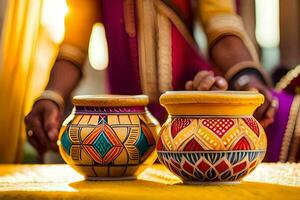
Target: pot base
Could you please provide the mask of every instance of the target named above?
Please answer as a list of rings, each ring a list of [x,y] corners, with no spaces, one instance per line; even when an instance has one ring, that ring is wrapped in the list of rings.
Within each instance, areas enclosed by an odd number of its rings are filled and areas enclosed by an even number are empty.
[[[123,177],[85,177],[85,180],[92,181],[119,181],[130,180],[134,180],[138,179],[134,176],[125,176]]]
[[[183,181],[183,184],[192,185],[236,185],[242,183],[239,181],[218,181],[208,182],[192,181]]]

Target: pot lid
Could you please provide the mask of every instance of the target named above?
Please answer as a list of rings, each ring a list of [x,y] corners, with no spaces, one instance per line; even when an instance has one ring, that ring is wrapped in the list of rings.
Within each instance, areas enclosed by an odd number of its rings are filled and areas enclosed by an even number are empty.
[[[127,106],[145,106],[149,104],[148,96],[144,95],[81,95],[79,96],[74,96],[72,101],[75,106],[92,106],[109,107],[122,106],[120,107]]]

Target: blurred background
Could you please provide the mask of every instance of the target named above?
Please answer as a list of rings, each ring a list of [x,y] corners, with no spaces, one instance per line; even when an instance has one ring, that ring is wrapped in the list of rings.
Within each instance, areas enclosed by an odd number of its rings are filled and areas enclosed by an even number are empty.
[[[65,0],[0,0],[0,90],[0,132],[24,132],[23,118],[29,111],[35,98],[43,91],[52,65],[58,52],[58,47],[64,37],[64,17],[68,14],[69,9]],[[242,17],[247,31],[255,45],[260,55],[262,64],[272,76],[276,83],[281,75],[300,63],[300,1],[296,0],[237,0],[237,11]],[[105,93],[105,70],[107,63],[107,54],[103,27],[100,23],[95,25],[90,38],[89,57],[84,68],[84,77],[74,94],[94,94]],[[194,35],[203,53],[206,54],[206,41],[200,25],[195,22],[196,26]],[[27,163],[36,162],[36,154],[32,147],[26,143],[25,148],[25,156],[16,160]],[[9,133],[4,139],[1,135],[0,150],[5,148],[6,143],[13,144],[17,152],[21,148],[26,136],[15,142],[10,142]],[[103,52],[103,57],[96,56],[94,52]]]

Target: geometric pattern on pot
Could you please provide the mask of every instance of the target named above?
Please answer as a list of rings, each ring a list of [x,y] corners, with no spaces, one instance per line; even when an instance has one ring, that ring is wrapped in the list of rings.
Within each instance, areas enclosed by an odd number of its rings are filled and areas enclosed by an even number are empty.
[[[177,152],[158,152],[158,156],[160,161],[172,171],[173,173],[181,178],[185,181],[238,181],[244,177],[252,171],[262,160],[266,151],[221,151],[219,152],[200,152],[194,153],[190,152],[185,152],[181,153]]]
[[[143,115],[132,114],[110,115],[102,115],[76,115],[72,123],[68,125],[61,138],[61,144],[64,150],[64,154],[72,164],[85,165],[111,165],[118,166],[137,165],[145,161],[148,156],[152,153],[155,147],[155,140],[151,132],[150,128],[156,125],[152,124],[146,124]]]
[[[123,150],[123,146],[116,134],[112,129],[112,128],[107,125],[107,123],[102,123],[101,125],[96,127],[82,142],[82,146],[85,150],[96,162],[101,164],[108,163],[112,162],[122,151]]]
[[[173,151],[191,151],[214,150],[262,150],[266,149],[266,137],[262,128],[253,117],[241,118],[211,118],[173,117],[170,123],[165,123],[160,132],[161,135],[158,141],[157,148],[159,150],[166,151],[164,150]]]

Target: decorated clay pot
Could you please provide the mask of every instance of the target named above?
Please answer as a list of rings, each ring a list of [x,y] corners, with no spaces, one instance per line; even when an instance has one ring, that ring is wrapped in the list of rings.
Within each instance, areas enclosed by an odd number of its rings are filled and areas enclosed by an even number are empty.
[[[226,182],[239,181],[253,170],[261,162],[265,155],[267,142],[265,132],[261,126],[252,115],[256,108],[264,102],[264,96],[256,92],[234,92],[230,91],[218,92],[211,91],[207,92],[189,92],[167,92],[160,97],[160,103],[165,107],[169,114],[169,118],[162,126],[157,144],[157,149],[159,160],[171,171],[185,182],[203,183],[204,182]]]
[[[156,159],[155,146],[158,131],[160,127],[158,122],[150,113],[146,107],[148,103],[148,97],[144,95],[132,96],[110,95],[101,95],[97,96],[77,96],[73,98],[73,103],[75,108],[72,114],[66,119],[60,132],[58,144],[60,152],[66,163],[88,179],[94,180],[117,179],[130,179],[135,177],[148,166],[152,164]]]

